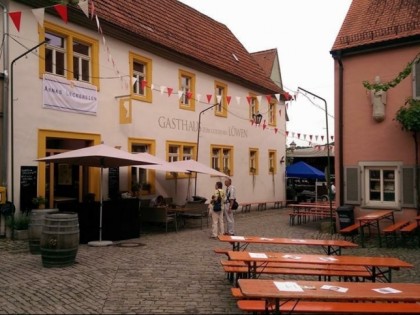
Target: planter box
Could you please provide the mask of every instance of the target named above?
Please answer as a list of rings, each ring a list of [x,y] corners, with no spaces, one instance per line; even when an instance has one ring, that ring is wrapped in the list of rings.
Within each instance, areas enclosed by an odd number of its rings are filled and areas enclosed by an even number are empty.
[[[17,240],[28,240],[28,230],[14,230],[14,239]]]

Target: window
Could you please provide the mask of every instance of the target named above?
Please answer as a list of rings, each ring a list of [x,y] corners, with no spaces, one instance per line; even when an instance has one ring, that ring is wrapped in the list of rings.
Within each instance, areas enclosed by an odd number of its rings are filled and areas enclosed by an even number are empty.
[[[154,193],[153,189],[155,180],[155,170],[149,170],[137,167],[131,167],[131,171],[130,188],[135,184],[141,185],[142,194],[149,194]],[[129,139],[129,148],[131,148],[131,152],[136,153],[140,153],[145,152],[154,155],[155,153],[155,140],[139,139]],[[143,184],[148,184],[152,188],[143,189]]]
[[[413,76],[413,98],[416,99],[420,99],[420,61],[416,62],[418,63],[414,63],[413,68],[413,72],[412,70]]]
[[[180,108],[191,110],[195,110],[195,97],[194,99],[195,91],[195,75],[191,73],[181,70],[179,72],[179,90],[182,91],[182,97],[180,97]]]
[[[268,112],[268,124],[272,126],[276,126],[276,114],[277,110],[276,109],[277,107],[275,101],[271,100],[269,105]]]
[[[415,208],[416,204],[415,195],[415,167],[404,166],[399,162],[363,162],[356,166],[350,166],[345,168],[344,180],[345,184],[344,189],[344,203],[360,205],[363,207],[383,209],[385,208],[398,209],[405,207]]]
[[[365,200],[366,206],[386,206],[396,206],[398,201],[398,196],[396,188],[396,183],[398,178],[397,171],[397,167],[383,167],[372,166],[364,168],[365,182]]]
[[[249,152],[249,171],[251,175],[255,175],[258,174],[258,149],[250,149]]]
[[[212,154],[211,159],[211,164],[212,168],[222,172],[229,176],[233,176],[233,147],[229,146],[211,146],[211,150]]]
[[[268,172],[271,174],[275,174],[277,171],[277,162],[276,164],[277,158],[277,152],[274,150],[269,150],[268,155],[268,162],[269,168]]]
[[[251,96],[250,94],[249,99],[249,119],[252,120],[254,119],[254,114],[255,116],[258,112],[259,114],[259,107],[257,99],[255,96]]]
[[[152,91],[148,87],[152,82],[152,63],[151,59],[130,52],[129,58],[130,60],[130,67],[131,89],[131,94],[134,99],[147,102],[152,102]],[[146,84],[143,84],[145,80]]]
[[[168,155],[167,159],[170,163],[171,162],[186,160],[193,159],[195,155],[196,149],[196,144],[189,143],[167,142],[167,149]]]
[[[215,82],[215,102],[220,105],[215,107],[215,112],[216,116],[227,117],[227,85],[223,83],[219,82]]]
[[[99,60],[98,41],[81,34],[72,31],[53,24],[49,22],[44,22],[44,28],[40,29],[40,40],[49,40],[44,49],[40,49],[40,76],[46,73],[62,76],[70,80],[74,80],[86,82],[96,85],[99,89],[99,71],[98,62]]]

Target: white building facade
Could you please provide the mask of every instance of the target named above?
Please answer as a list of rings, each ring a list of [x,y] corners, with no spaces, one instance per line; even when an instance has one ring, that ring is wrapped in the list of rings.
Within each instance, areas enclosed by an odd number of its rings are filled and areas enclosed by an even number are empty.
[[[101,143],[132,152],[147,152],[167,161],[173,161],[191,158],[228,174],[236,188],[239,202],[285,200],[284,164],[279,162],[285,154],[285,102],[282,88],[262,78],[258,64],[254,63],[255,69],[247,69],[250,77],[244,77],[226,67],[218,66],[191,54],[190,61],[187,53],[174,46],[170,47],[158,38],[154,42],[152,36],[156,31],[146,24],[138,30],[139,42],[135,41],[136,32],[124,28],[123,20],[120,28],[107,20],[107,1],[89,2],[87,14],[81,4],[64,6],[69,17],[67,23],[60,14],[64,8],[47,1],[3,1],[9,12],[21,12],[19,31],[9,16],[3,15],[3,20],[7,17],[8,67],[5,72],[9,88],[8,105],[2,126],[6,126],[7,140],[2,149],[7,149],[7,161],[1,161],[6,170],[5,184],[8,200],[12,200],[19,211],[28,207],[28,198],[41,195],[49,200],[47,207],[55,207],[54,200],[73,198],[81,202],[88,193],[99,199],[99,169],[35,162],[38,158]],[[203,174],[189,176],[183,173],[176,175],[160,171],[144,170],[133,167],[121,167],[114,175],[114,187],[109,182],[108,169],[104,171],[103,192],[105,199],[123,191],[130,191],[133,182],[148,183],[141,193],[144,199],[159,194],[173,198],[176,203],[181,204],[194,195],[209,197],[214,189],[215,182],[224,179]],[[151,11],[161,2],[159,7],[190,12],[193,19],[200,18],[223,29],[230,37],[230,31],[222,25],[175,1],[144,1],[152,4]],[[186,37],[166,23],[164,13],[160,25],[154,25],[156,30],[167,27],[168,36],[185,43]],[[234,46],[241,46],[243,50],[228,52],[232,63],[251,58],[235,37],[231,36]],[[25,176],[28,171],[36,180],[36,188],[26,189]],[[220,43],[209,27],[208,41],[210,47]],[[195,36],[193,32],[187,36],[193,51]],[[254,118],[257,113],[262,114],[262,122],[256,126]],[[132,4],[136,1],[113,1],[123,6]],[[211,58],[223,63],[223,58],[212,54]],[[134,13],[130,18],[141,20],[142,15]],[[151,36],[145,39],[143,30],[150,32]],[[48,38],[48,42],[27,53]],[[45,14],[41,20],[39,14],[43,10]],[[219,50],[230,50],[222,45]],[[256,82],[251,81],[253,71]],[[202,127],[198,133],[199,119]]]

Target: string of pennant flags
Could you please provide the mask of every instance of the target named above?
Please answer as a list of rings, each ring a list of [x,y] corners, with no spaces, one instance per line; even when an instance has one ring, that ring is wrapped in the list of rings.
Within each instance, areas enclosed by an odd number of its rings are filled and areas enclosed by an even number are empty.
[[[116,62],[112,55],[111,50],[108,45],[101,26],[100,21],[96,13],[94,0],[79,0],[78,6],[86,16],[86,17],[96,21],[97,29],[101,37],[104,49],[107,55],[107,59],[112,65],[116,78],[120,79],[122,87],[129,90],[130,79],[128,75],[121,75]],[[169,97],[176,94],[180,100],[185,95],[190,101],[193,97],[197,102],[211,104],[213,94],[197,94],[195,95],[191,92],[185,92],[181,90],[175,91],[174,88],[161,85],[150,84],[144,80],[141,83],[142,89],[149,88],[153,91],[157,91],[162,94],[166,93]],[[276,127],[270,127],[264,119],[261,125],[263,130],[272,130],[275,134],[279,133],[288,138],[296,139],[307,142],[309,146],[316,146],[315,142],[319,140],[324,141],[325,137],[321,135],[306,134],[298,132],[290,132],[286,130],[280,130]],[[31,9],[33,15],[42,28],[44,23],[45,10],[51,8],[55,10],[64,23],[68,24],[68,5],[60,4],[39,8]],[[22,11],[8,12],[8,14],[17,31],[20,32],[22,15]],[[297,100],[297,93],[294,96],[287,92],[274,94],[275,99],[279,102],[282,95],[285,99],[286,111],[290,102]],[[240,105],[242,98],[241,96],[235,96],[236,104]],[[232,100],[232,96],[226,96],[226,101],[229,107]],[[273,95],[265,95],[268,104],[270,104]],[[262,95],[256,96],[259,105],[264,98]],[[246,96],[247,103],[251,106],[252,96]],[[215,102],[220,103],[222,96],[217,94]],[[253,119],[249,119],[251,124],[260,127],[260,125],[256,125]],[[282,109],[279,109],[279,115],[282,116]],[[333,136],[331,136],[331,141],[333,141]],[[205,100],[201,100],[204,96]],[[131,83],[135,84],[135,81]]]

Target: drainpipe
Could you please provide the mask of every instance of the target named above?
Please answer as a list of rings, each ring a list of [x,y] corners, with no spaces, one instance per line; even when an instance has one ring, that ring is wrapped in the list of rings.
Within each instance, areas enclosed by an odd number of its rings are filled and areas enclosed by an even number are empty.
[[[9,39],[8,35],[9,31],[8,26],[8,13],[6,5],[1,2],[0,1],[0,5],[3,9],[3,36],[2,34],[3,42],[3,65],[4,79],[2,100],[3,108],[3,127],[1,141],[3,149],[1,153],[1,174],[0,185],[7,187],[8,153],[8,121],[9,119],[8,114],[8,110],[9,102],[8,104],[9,86],[9,76],[8,72],[9,66]],[[8,199],[7,196],[8,193],[6,191],[6,200]]]
[[[344,202],[344,171],[343,166],[344,168],[343,155],[344,150],[343,147],[343,91],[344,91],[343,87],[344,67],[342,61],[341,54],[339,53],[336,60],[337,60],[339,67],[339,80],[338,85],[339,89],[338,96],[338,110],[339,114],[338,119],[338,133],[339,139],[338,143],[339,159],[338,163],[339,165],[338,169],[340,181],[339,182],[339,193],[340,191],[338,203],[341,206]]]
[[[11,129],[11,184],[11,201],[13,204],[14,200],[14,114],[14,98],[14,65],[16,61],[25,56],[31,52],[47,42],[49,40],[45,40],[31,48],[16,58],[11,62],[11,71],[10,75],[11,85],[10,89],[11,97],[11,109],[10,113]]]

